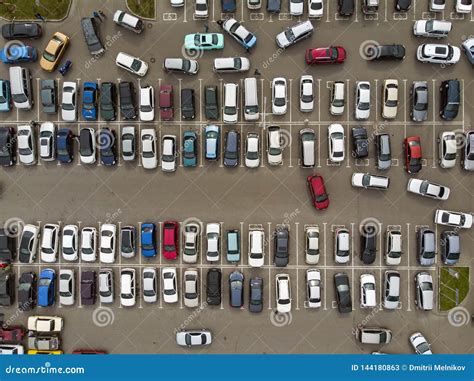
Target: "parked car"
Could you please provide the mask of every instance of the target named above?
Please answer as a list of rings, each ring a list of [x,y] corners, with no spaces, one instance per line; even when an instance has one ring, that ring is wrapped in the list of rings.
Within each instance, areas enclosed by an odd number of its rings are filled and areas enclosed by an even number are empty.
[[[96,133],[94,129],[87,127],[83,127],[80,129],[79,140],[79,146],[80,162],[83,164],[94,164],[96,161]]]
[[[154,128],[141,129],[141,161],[144,169],[156,169],[158,161],[157,157],[156,144],[156,132]]]
[[[471,13],[472,9],[472,0],[456,0],[456,4],[455,8],[457,13],[461,13],[462,14],[466,13],[467,14]]]
[[[246,49],[248,50],[255,46],[257,39],[255,35],[249,31],[240,23],[234,18],[226,18],[223,23],[222,27],[229,35]]]
[[[194,308],[198,307],[199,303],[198,270],[189,268],[184,271],[183,282],[184,282],[183,287],[183,293],[184,305],[190,308]]]
[[[153,303],[157,301],[157,282],[156,269],[149,267],[143,268],[142,277],[142,281],[143,299],[145,303]]]
[[[411,335],[409,339],[411,344],[414,349],[416,354],[427,355],[433,354],[432,353],[431,347],[430,345],[427,341],[425,337],[420,332],[416,332]]]
[[[81,281],[80,285],[81,301],[82,305],[94,305],[96,300],[96,272],[92,270],[81,271]]]
[[[421,140],[419,136],[411,136],[405,138],[403,144],[405,160],[405,169],[409,174],[413,174],[417,173],[421,170],[422,166],[422,157]]]
[[[69,44],[69,37],[63,33],[57,32],[53,34],[51,39],[46,46],[39,63],[41,68],[47,72],[51,72],[55,71],[61,60]]]
[[[116,140],[116,136],[115,131],[106,127],[101,127],[99,134],[99,141],[101,144],[99,145],[100,159],[102,165],[107,166],[113,166],[117,163]]]
[[[450,32],[453,24],[449,21],[434,20],[432,19],[430,20],[418,20],[414,22],[413,31],[415,36],[440,38],[447,37],[448,33]]]
[[[177,303],[178,301],[177,275],[176,268],[163,268],[162,271],[163,293],[163,301],[166,303]]]
[[[440,115],[442,119],[449,121],[453,120],[457,117],[461,100],[461,96],[460,81],[456,80],[446,80],[441,83],[440,88]]]
[[[78,237],[78,227],[75,225],[67,225],[63,227],[62,234],[62,240],[61,244],[62,250],[62,256],[65,261],[76,261],[78,258],[78,244],[79,246]]]
[[[361,308],[372,308],[376,307],[377,303],[376,294],[376,286],[375,279],[374,275],[370,274],[362,274],[360,277],[360,302]]]
[[[460,237],[458,231],[443,231],[441,234],[441,259],[445,265],[455,265],[459,260],[461,251],[460,246]]]
[[[433,309],[434,301],[434,291],[432,278],[430,274],[426,272],[420,272],[415,275],[415,284],[416,294],[415,303],[418,309],[428,311]]]
[[[470,39],[466,39],[462,44],[461,47],[464,52],[469,63],[471,63],[471,65],[474,65],[474,38],[468,38]]]
[[[224,38],[223,34],[219,33],[194,33],[185,35],[184,40],[184,49],[192,51],[209,50],[218,50],[224,48]]]
[[[99,56],[101,55],[106,51],[99,37],[97,29],[97,23],[94,17],[85,17],[81,19],[81,25],[85,40],[87,46],[90,54],[93,56]]]
[[[405,56],[405,49],[404,45],[396,44],[386,44],[388,45],[375,44],[375,45],[368,47],[365,53],[368,60],[372,61],[381,60],[404,60]]]
[[[207,18],[209,13],[208,0],[196,0],[195,3],[194,16],[197,18]]]
[[[310,19],[296,24],[290,27],[288,27],[282,32],[277,35],[276,38],[277,45],[281,48],[285,49],[293,45],[302,40],[310,37],[313,33],[314,29]]]
[[[136,303],[136,270],[133,268],[122,268],[120,272],[120,302],[121,306],[126,307],[133,307]]]
[[[101,263],[105,263],[109,264],[115,262],[116,240],[116,225],[112,224],[103,224],[100,229],[99,259]]]
[[[220,223],[208,223],[206,226],[206,236],[207,242],[206,253],[206,257],[207,261],[211,262],[215,262],[219,260],[220,252]]]
[[[40,251],[40,255],[42,262],[51,263],[56,262],[57,258],[59,243],[59,225],[55,224],[44,224],[42,231],[42,235]]]
[[[35,126],[30,124],[31,125],[22,125],[18,126],[17,131],[17,140],[18,156],[20,164],[28,165],[32,165],[36,164],[37,160],[37,143],[36,139]]]
[[[156,235],[156,227],[154,223],[143,223],[141,226],[140,238],[141,250],[141,254],[145,257],[152,257],[156,256],[157,252]]]
[[[221,270],[216,268],[210,268],[207,273],[207,279],[206,286],[207,296],[206,301],[208,305],[221,305],[221,276],[222,278]]]
[[[391,153],[390,134],[386,133],[375,133],[375,143],[377,154],[376,161],[377,165],[377,169],[381,170],[385,170],[391,168]]]
[[[264,247],[265,243],[265,233],[261,225],[257,225],[249,227],[248,258],[248,262],[249,266],[254,267],[261,267],[264,265],[265,249]]]
[[[17,237],[12,234],[13,233],[9,227],[0,228],[0,263],[11,263],[15,259],[17,252]]]
[[[76,82],[69,82],[65,81],[67,82],[63,82],[62,92],[61,111],[62,120],[66,122],[75,122],[77,119],[77,86]]]
[[[28,272],[23,272],[19,278],[18,283],[18,292],[17,290],[18,306],[19,310],[24,311],[29,311],[33,309],[36,305],[37,297],[37,278],[36,273],[30,271]]]
[[[215,120],[219,119],[218,91],[216,86],[206,86],[204,90],[204,100],[205,114],[206,118],[211,120]]]
[[[388,227],[385,234],[385,253],[384,253],[386,265],[398,265],[401,263],[402,247],[402,234],[400,230],[392,227]]]
[[[63,318],[56,316],[39,316],[29,316],[27,323],[27,330],[34,331],[40,333],[58,333],[62,331],[63,325]]]
[[[37,52],[35,48],[27,45],[6,44],[4,48],[0,50],[0,61],[6,64],[18,64],[24,62],[35,62],[37,59]]]
[[[231,130],[226,132],[224,145],[224,149],[223,162],[224,166],[230,168],[239,166],[240,146],[240,134],[235,130]]]
[[[468,213],[448,211],[448,210],[437,209],[435,213],[435,217],[434,219],[436,224],[444,225],[459,228],[466,228],[468,229],[472,227],[473,219],[472,214]]]
[[[323,1],[321,0],[308,0],[308,17],[312,18],[312,17],[316,18],[320,18],[323,16],[324,8]]]
[[[193,131],[185,131],[183,134],[182,161],[184,167],[193,167],[197,166],[198,162],[198,143],[197,134]]]
[[[350,284],[349,279],[346,273],[336,273],[334,276],[334,281],[336,292],[336,296],[339,313],[350,313],[352,310],[352,302],[350,290]]]
[[[329,142],[328,146],[329,150],[329,160],[334,163],[339,163],[345,160],[345,150],[344,146],[345,138],[344,127],[340,124],[331,124],[328,128],[328,138]]]
[[[116,24],[132,31],[139,34],[142,33],[145,28],[145,23],[139,18],[129,13],[125,12],[121,10],[118,10],[114,12],[113,20]]]
[[[164,258],[169,260],[173,260],[177,259],[179,251],[179,223],[175,221],[165,221],[163,224],[163,239],[162,237],[163,245],[163,254]]]
[[[349,263],[351,259],[350,257],[351,253],[350,240],[350,235],[349,230],[344,227],[340,227],[335,230],[334,235],[334,244],[335,262],[340,264],[344,264]]]
[[[283,165],[283,148],[281,145],[281,140],[280,127],[272,125],[267,128],[267,159],[269,165]]]
[[[306,272],[306,304],[308,308],[317,308],[321,307],[321,295],[322,295],[321,291],[322,287],[321,276],[320,270],[314,269],[308,269]]]
[[[165,121],[169,121],[173,120],[174,116],[174,94],[172,85],[160,85],[159,92],[159,98],[160,116],[161,120]]]
[[[258,168],[260,165],[260,135],[256,133],[249,132],[246,137],[244,155],[245,166],[248,168]]]
[[[345,83],[342,81],[336,81],[331,85],[329,110],[332,115],[341,115],[344,113],[345,103]]]
[[[0,153],[1,151],[0,160],[0,165],[6,167],[13,166],[16,162],[17,151],[15,131],[14,131],[13,127],[0,127]]]
[[[314,78],[310,75],[302,75],[300,79],[300,90],[299,94],[300,102],[300,112],[311,112],[314,107]]]
[[[310,65],[313,64],[340,64],[344,62],[346,58],[347,54],[345,49],[341,46],[328,46],[330,47],[311,48],[307,49],[305,55],[306,63]]]
[[[195,118],[195,102],[194,89],[185,88],[181,90],[181,113],[182,119],[187,120],[191,120]]]
[[[201,227],[199,223],[190,222],[185,224],[183,230],[183,263],[196,263],[199,252],[199,245],[200,241]]]
[[[172,135],[164,135],[162,140],[161,161],[161,167],[162,171],[167,172],[174,172],[176,169],[176,159],[177,155],[176,148],[176,136]]]
[[[31,224],[24,225],[20,236],[19,253],[19,263],[33,263],[36,257],[37,252],[38,248],[39,235],[40,235],[39,227]]]
[[[99,273],[99,284],[98,289],[100,303],[107,304],[113,303],[114,299],[114,277],[112,269],[102,268]]]
[[[365,120],[369,118],[370,114],[371,101],[370,88],[370,82],[366,81],[357,81],[356,84],[355,109],[355,119],[360,120]]]
[[[382,117],[386,119],[392,119],[396,118],[398,106],[398,80],[390,79],[386,79],[383,83],[383,96]]]
[[[436,239],[435,232],[427,227],[422,227],[417,230],[416,234],[417,252],[417,258],[419,262],[422,266],[430,266],[436,263]]]
[[[289,260],[289,231],[288,226],[284,225],[278,225],[275,230],[274,235],[274,240],[273,244],[274,250],[274,258],[273,258],[275,266],[280,267],[287,267]]]
[[[122,226],[120,234],[121,239],[120,246],[120,253],[122,257],[127,258],[133,258],[136,254],[137,250],[136,243],[136,237],[137,235],[135,226],[130,225],[128,226]]]
[[[100,90],[100,111],[101,119],[105,121],[114,121],[116,118],[116,101],[117,97],[116,92],[116,87],[115,83],[111,82],[102,82]]]
[[[290,313],[292,306],[291,289],[290,278],[288,274],[276,274],[276,309],[277,313]]]
[[[426,81],[414,81],[411,88],[410,92],[411,100],[411,106],[410,115],[412,120],[416,122],[421,122],[427,120],[428,108],[428,86]]]
[[[41,270],[39,277],[38,286],[38,306],[45,307],[51,306],[55,303],[56,283],[56,274],[55,270],[48,268]]]
[[[360,231],[360,258],[362,262],[366,265],[372,264],[375,262],[377,251],[377,238],[378,234],[377,229],[374,225],[368,224],[366,225],[362,225]]]
[[[11,110],[12,106],[11,85],[9,80],[0,80],[0,112],[8,112]]]
[[[220,130],[220,127],[216,125],[209,125],[205,127],[205,159],[213,161],[218,159],[219,155]]]
[[[116,57],[115,61],[117,66],[131,73],[142,77],[146,75],[148,71],[148,64],[139,58],[123,52],[119,52]]]
[[[67,164],[72,162],[74,157],[74,150],[73,145],[74,139],[72,131],[68,128],[60,128],[57,133],[56,144],[56,156],[59,162],[63,164]]]
[[[351,131],[352,135],[353,154],[355,158],[360,159],[368,157],[369,151],[369,145],[367,132],[366,128],[362,127],[353,127]]]
[[[260,313],[263,309],[263,279],[259,277],[255,277],[250,279],[249,290],[249,311],[255,313]]]
[[[386,270],[384,276],[384,287],[383,308],[393,310],[399,308],[400,304],[400,274],[398,271]]]
[[[84,227],[81,232],[80,253],[81,261],[88,262],[95,262],[97,257],[97,229],[94,227]]]
[[[133,82],[123,81],[119,83],[120,110],[122,117],[126,120],[131,120],[136,119],[137,115],[135,103],[135,92]]]
[[[2,25],[2,37],[7,40],[22,39],[36,39],[42,37],[42,27],[39,23],[31,22],[12,22],[10,23],[6,23]]]
[[[12,305],[14,301],[15,297],[15,282],[13,273],[10,269],[0,268],[0,306],[7,307]]]
[[[231,307],[237,308],[241,308],[244,303],[244,275],[239,271],[233,271],[229,276],[229,302]]]

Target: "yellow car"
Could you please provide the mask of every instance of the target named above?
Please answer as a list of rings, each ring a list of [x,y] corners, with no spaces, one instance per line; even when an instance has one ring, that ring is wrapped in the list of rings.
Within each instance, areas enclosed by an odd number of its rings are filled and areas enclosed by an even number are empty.
[[[62,355],[64,351],[60,350],[49,351],[45,350],[28,350],[27,354],[30,355],[43,355],[47,354],[52,355]]]
[[[46,71],[50,72],[54,71],[57,67],[69,43],[69,37],[57,31],[47,45],[42,55],[40,61],[40,67]]]

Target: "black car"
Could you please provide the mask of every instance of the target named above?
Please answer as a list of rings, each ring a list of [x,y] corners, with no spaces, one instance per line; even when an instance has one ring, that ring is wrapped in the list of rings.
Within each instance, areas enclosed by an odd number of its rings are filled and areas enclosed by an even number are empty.
[[[121,245],[120,249],[123,257],[133,257],[136,252],[136,228],[133,226],[126,226],[121,229]]]
[[[81,276],[80,286],[81,302],[82,305],[94,305],[96,300],[96,271],[86,270],[88,271],[82,271]]]
[[[2,34],[3,38],[8,40],[24,38],[29,38],[34,39],[38,38],[42,36],[42,29],[41,25],[37,23],[25,22],[13,22],[11,23],[7,23],[2,26]]]
[[[346,16],[344,17],[351,16],[354,12],[354,0],[338,0],[338,11],[341,16]]]
[[[289,259],[289,231],[287,226],[278,226],[274,234],[274,262],[275,266],[280,267],[284,267],[288,265]]]
[[[86,43],[90,54],[95,56],[104,53],[105,50],[98,36],[97,29],[97,25],[95,19],[90,17],[86,17],[81,19],[81,25]]]
[[[42,112],[48,114],[53,114],[57,112],[57,85],[55,80],[47,79],[43,79],[45,80],[41,80],[41,86],[40,95],[42,107]]]
[[[341,313],[350,313],[352,310],[352,302],[350,290],[350,285],[349,278],[346,273],[336,273],[334,276],[334,281],[336,292],[336,296],[338,307],[338,311]]]
[[[102,165],[107,166],[114,166],[117,160],[116,147],[116,138],[115,131],[108,128],[102,128],[100,131],[99,140],[99,144],[100,160]]]
[[[368,137],[366,129],[363,127],[353,127],[352,130],[352,134],[353,152],[354,156],[358,159],[367,157],[369,153],[368,148]]]
[[[181,108],[182,118],[185,120],[191,120],[195,118],[195,98],[194,91],[195,90],[186,88],[181,90]]]
[[[11,306],[14,300],[15,293],[14,284],[14,275],[10,270],[6,269],[0,269],[0,306]]]
[[[205,114],[206,118],[211,120],[215,120],[219,119],[218,95],[218,90],[216,86],[206,86],[204,91],[205,105]]]
[[[377,45],[375,44],[367,48],[366,54],[368,60],[403,60],[405,57],[405,47],[399,44]]]
[[[8,263],[12,262],[15,257],[16,251],[16,239],[12,232],[7,229],[9,228],[0,228],[0,262],[4,262]]]
[[[120,108],[121,113],[124,119],[130,120],[132,119],[136,119],[137,116],[135,104],[135,92],[133,83],[129,82],[120,82],[119,86]]]
[[[441,101],[440,110],[440,116],[445,120],[450,121],[456,118],[458,114],[461,99],[460,86],[460,81],[456,80],[447,80],[442,82],[440,88],[440,97]]]
[[[88,159],[87,163],[92,163],[91,157],[95,159],[95,131],[90,128],[81,128],[79,138],[79,151],[81,156]]]
[[[15,132],[12,127],[0,127],[0,165],[5,166],[11,166],[15,164],[16,160],[16,143]]]
[[[263,279],[259,277],[254,278],[250,279],[249,291],[249,311],[256,313],[263,311]]]
[[[101,84],[100,97],[100,113],[102,120],[107,121],[112,121],[116,119],[116,87],[114,83],[110,82],[105,82]]]
[[[21,274],[19,279],[18,290],[18,308],[22,311],[27,311],[31,310],[35,307],[36,303],[37,277],[34,272],[25,272]]]
[[[374,225],[364,225],[361,230],[361,246],[360,257],[364,264],[370,264],[374,263],[376,256],[376,247],[377,231]]]
[[[207,276],[207,305],[221,305],[221,276],[222,278],[221,270],[216,268],[208,269]]]
[[[267,12],[274,13],[279,13],[281,10],[281,0],[267,0],[267,8],[266,6]]]
[[[241,308],[244,303],[244,275],[238,271],[233,271],[229,276],[229,298],[230,306],[236,308]]]
[[[411,0],[396,0],[395,3],[395,9],[400,12],[407,12],[411,7]]]
[[[223,163],[225,167],[234,167],[238,166],[239,162],[240,148],[240,137],[238,131],[232,130],[227,132],[225,137],[224,156],[224,161]]]

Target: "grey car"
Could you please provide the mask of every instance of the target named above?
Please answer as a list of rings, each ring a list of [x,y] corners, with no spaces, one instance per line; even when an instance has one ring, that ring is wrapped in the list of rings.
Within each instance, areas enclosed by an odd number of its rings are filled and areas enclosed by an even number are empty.
[[[250,279],[250,285],[249,290],[250,288],[249,301],[249,311],[255,313],[260,313],[263,309],[263,279],[259,277],[254,278]]]
[[[460,255],[460,238],[458,232],[454,231],[444,231],[441,235],[441,256],[442,260],[445,265],[453,265],[457,263],[459,259]]]
[[[410,115],[413,121],[418,122],[424,121],[427,119],[428,109],[428,86],[426,81],[414,81],[410,92],[411,100],[411,108]]]
[[[239,162],[240,146],[240,141],[239,134],[236,130],[231,130],[226,133],[225,143],[224,156],[224,163],[223,163],[225,167],[234,167],[238,166]]]
[[[474,130],[470,130],[465,133],[465,142],[463,152],[464,150],[461,160],[461,165],[464,170],[470,171],[474,171]]]
[[[377,156],[376,160],[377,162],[377,169],[381,170],[385,170],[391,168],[391,152],[390,135],[387,133],[377,133],[375,141]]]
[[[464,52],[468,60],[471,64],[472,65],[474,65],[474,38],[470,38],[468,39],[462,43],[462,49]]]
[[[42,108],[43,113],[49,114],[53,114],[57,112],[57,89],[56,80],[45,79],[41,81],[41,87],[40,94],[41,102],[43,109]]]
[[[417,256],[419,261],[422,266],[431,266],[435,263],[436,249],[436,241],[435,232],[428,228],[423,227],[418,230],[416,234],[417,240]]]
[[[28,339],[28,345],[29,349],[43,350],[50,351],[59,350],[60,341],[57,336],[38,336],[34,334],[31,330]]]

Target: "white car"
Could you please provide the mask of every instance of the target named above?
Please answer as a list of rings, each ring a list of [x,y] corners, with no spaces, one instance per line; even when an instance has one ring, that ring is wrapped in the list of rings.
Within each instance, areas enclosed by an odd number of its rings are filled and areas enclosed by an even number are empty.
[[[321,287],[322,289],[321,276],[320,271],[316,269],[308,269],[306,272],[306,277],[307,295],[306,302],[308,308],[317,308],[321,307]]]
[[[250,60],[245,57],[220,57],[214,59],[213,71],[217,73],[241,73],[249,71],[250,67]]]
[[[448,65],[455,64],[460,60],[461,52],[460,48],[449,44],[423,44],[418,47],[417,52],[417,58],[420,62],[427,63],[432,63]]]
[[[212,336],[210,330],[202,330],[192,330],[180,331],[176,333],[176,341],[177,345],[181,346],[192,347],[198,347],[212,344]]]
[[[473,216],[471,214],[460,212],[446,211],[448,210],[436,209],[434,221],[437,224],[455,227],[458,228],[466,228],[468,229],[472,227],[473,220]]]
[[[335,232],[334,246],[335,262],[339,264],[345,264],[350,262],[351,258],[350,235],[349,230],[345,228],[341,227],[336,229]]]
[[[30,125],[22,125],[18,126],[17,133],[17,137],[18,155],[20,163],[27,165],[32,165],[36,163],[37,159],[36,160],[37,155],[36,140],[35,136],[34,127]]]
[[[414,349],[416,354],[425,355],[431,355],[432,353],[430,345],[427,341],[425,337],[419,332],[414,332],[409,338],[410,342]]]
[[[97,244],[97,229],[94,227],[83,227],[81,233],[81,246],[80,250],[81,256],[81,261],[88,262],[93,262],[96,260]]]
[[[133,307],[136,303],[136,272],[134,268],[122,268],[120,274],[120,304],[124,307]]]
[[[155,116],[155,111],[154,88],[148,85],[146,86],[140,87],[139,94],[139,117],[141,121],[153,121]]]
[[[286,114],[287,110],[287,82],[285,78],[281,77],[273,78],[271,85],[272,93],[272,113],[275,115],[282,115]]]
[[[417,308],[425,311],[429,311],[433,309],[434,301],[434,292],[432,276],[426,272],[420,272],[415,275],[415,284],[416,292],[415,303]]]
[[[330,105],[329,109],[331,114],[335,116],[341,115],[344,113],[345,103],[345,83],[342,81],[336,81],[332,84],[331,88],[330,101]]]
[[[184,294],[183,298],[185,307],[194,308],[198,307],[199,303],[198,280],[198,271],[195,269],[189,268],[184,271],[184,280],[183,278],[184,286],[183,284],[184,290]]]
[[[291,298],[291,291],[290,278],[288,274],[276,274],[276,297],[277,313],[287,313],[291,312],[292,299]]]
[[[114,302],[114,281],[113,270],[108,268],[102,268],[99,273],[98,282],[99,283],[98,288],[99,298],[101,303],[109,304]]]
[[[157,301],[157,284],[156,269],[148,267],[143,269],[142,276],[143,297],[143,301],[147,303],[153,303]]]
[[[355,119],[360,120],[367,120],[370,116],[370,109],[371,103],[370,96],[371,98],[370,91],[371,93],[370,86],[370,82],[366,81],[357,81],[356,84],[355,109]]]
[[[304,10],[304,4],[305,0],[289,0],[289,13],[294,16],[299,16],[303,14]]]
[[[276,42],[279,47],[285,49],[293,45],[302,40],[310,37],[313,33],[314,29],[312,24],[310,20],[307,20],[286,28],[280,33],[276,37]]]
[[[308,0],[308,16],[311,18],[320,18],[323,16],[324,8],[323,4],[323,0]]]
[[[60,227],[56,224],[44,224],[42,231],[42,235],[40,253],[41,261],[43,262],[52,263],[56,262],[57,258],[59,243],[59,231]]]
[[[65,261],[74,261],[78,259],[78,227],[75,225],[65,225],[62,231],[62,256]]]
[[[61,269],[59,272],[59,302],[61,305],[68,306],[74,305],[75,301],[75,281],[74,270],[66,269]]]
[[[43,122],[40,127],[39,142],[40,147],[39,150],[40,158],[45,161],[54,161],[56,158],[56,128],[53,122]]]
[[[29,224],[23,226],[22,232],[20,237],[19,252],[19,263],[31,263],[35,260],[37,251],[40,232],[39,226]]]
[[[307,264],[318,264],[320,256],[319,243],[319,226],[305,226],[305,260]]]
[[[110,264],[115,262],[116,240],[116,226],[113,224],[103,224],[100,229],[100,235],[99,256],[100,262]]]
[[[283,165],[283,148],[281,145],[281,140],[280,127],[276,126],[269,126],[267,129],[267,158],[269,165]]]
[[[207,18],[209,14],[208,0],[195,0],[195,9],[194,14],[196,18]]]
[[[386,265],[391,266],[395,266],[400,265],[401,261],[402,251],[402,234],[400,230],[392,227],[388,227],[386,231],[385,238],[385,249],[384,256]]]
[[[183,254],[182,259],[184,263],[196,263],[199,252],[199,247],[201,227],[198,223],[190,222],[185,225],[183,231]]]
[[[259,134],[255,133],[249,132],[246,137],[245,148],[245,155],[244,153],[245,161],[245,166],[248,168],[258,168],[260,165],[260,138]]]
[[[358,173],[353,173],[351,181],[352,186],[361,188],[370,189],[381,189],[385,190],[389,188],[390,183],[390,179],[388,177],[384,176],[377,175],[373,175],[369,173],[360,173],[356,172]]]
[[[27,326],[28,330],[33,331],[45,333],[56,332],[61,332],[63,325],[63,318],[56,316],[29,316],[28,319]]]
[[[428,197],[439,200],[448,200],[450,193],[450,188],[442,185],[425,180],[414,178],[409,179],[407,186],[407,191],[416,194],[423,196]]]
[[[361,308],[375,308],[377,303],[376,298],[376,286],[375,279],[374,275],[370,274],[362,274],[360,277],[360,300]]]
[[[339,163],[345,160],[345,147],[344,143],[345,139],[343,126],[339,124],[331,124],[328,128],[328,138],[329,160],[334,163]]]
[[[177,276],[176,269],[174,268],[163,268],[162,272],[163,290],[163,301],[166,303],[174,303],[178,302]]]
[[[264,252],[265,234],[263,228],[260,227],[252,229],[249,229],[249,243],[248,262],[249,266],[256,268],[264,266]]]
[[[456,12],[459,13],[471,13],[472,9],[472,0],[456,0]]]
[[[141,159],[143,168],[148,169],[155,169],[157,166],[158,159],[157,161],[156,142],[156,134],[155,129],[152,128],[148,129],[141,129]]]
[[[247,0],[247,8],[253,10],[260,9],[262,5],[262,0]]]
[[[314,78],[310,75],[303,75],[300,79],[300,112],[309,112],[313,111],[314,105]]]
[[[145,62],[138,58],[123,52],[119,52],[116,58],[116,65],[121,68],[132,73],[142,77],[145,76],[148,70],[148,66]]]
[[[386,119],[392,119],[396,118],[398,105],[398,80],[394,79],[388,79],[383,81],[383,98],[382,117]]]
[[[62,120],[66,122],[75,122],[77,119],[77,82],[67,82],[67,81],[63,83],[62,91],[61,114]]]
[[[439,149],[438,154],[439,152],[439,163],[441,167],[446,169],[454,167],[456,163],[457,145],[455,132],[450,131],[442,132],[437,140]]]
[[[171,6],[174,7],[180,7],[184,6],[185,0],[170,0]]]
[[[162,144],[161,163],[161,167],[162,171],[167,172],[174,172],[176,169],[176,136],[172,135],[163,136]]]
[[[430,11],[435,12],[441,12],[445,10],[446,0],[430,0],[430,4],[429,7]]]
[[[93,128],[87,127],[81,127],[80,131],[79,140],[80,144],[79,152],[80,158],[80,162],[84,164],[92,164],[96,162],[96,132]]]
[[[214,262],[218,261],[220,256],[220,223],[208,223],[206,226],[206,234],[207,246],[206,257],[207,261]]]

